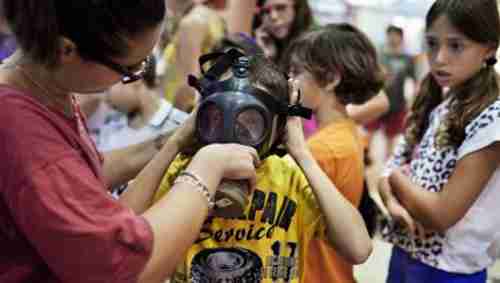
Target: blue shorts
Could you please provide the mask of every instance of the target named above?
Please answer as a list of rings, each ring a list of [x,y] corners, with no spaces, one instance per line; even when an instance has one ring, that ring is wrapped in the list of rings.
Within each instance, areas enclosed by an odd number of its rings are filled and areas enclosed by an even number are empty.
[[[451,273],[434,268],[410,257],[408,253],[398,247],[394,247],[392,251],[392,256],[391,256],[387,283],[486,283],[487,278],[487,274],[486,270],[472,274],[465,274]]]

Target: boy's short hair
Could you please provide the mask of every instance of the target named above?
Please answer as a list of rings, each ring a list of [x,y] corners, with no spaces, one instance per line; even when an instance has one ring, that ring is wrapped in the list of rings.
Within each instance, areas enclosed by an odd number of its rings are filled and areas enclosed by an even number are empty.
[[[281,72],[277,65],[276,65],[262,54],[255,54],[250,56],[249,79],[252,85],[255,87],[263,89],[281,103],[289,103],[289,87],[287,78],[283,72]],[[283,130],[286,124],[286,120],[280,119],[277,126],[277,131],[279,132]]]
[[[336,96],[341,103],[345,105],[352,103],[359,104],[364,103],[379,92],[384,84],[384,75],[378,62],[376,49],[366,35],[350,24],[332,24],[307,32],[292,42],[285,55],[288,60],[283,66],[286,71],[309,71],[320,86],[324,87],[334,81],[336,73],[340,74],[341,80],[335,91]]]
[[[250,56],[249,79],[254,86],[263,88],[272,96],[280,102],[285,103],[289,103],[289,89],[287,77],[285,75],[274,63],[261,54],[255,54]]]
[[[403,29],[397,26],[393,25],[389,25],[386,30],[386,34],[393,33],[395,33],[401,36],[402,37],[404,36],[404,32]]]

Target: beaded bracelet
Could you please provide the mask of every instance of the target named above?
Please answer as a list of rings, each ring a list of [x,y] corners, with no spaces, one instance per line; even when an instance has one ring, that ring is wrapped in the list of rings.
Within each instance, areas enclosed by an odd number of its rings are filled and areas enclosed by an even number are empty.
[[[179,183],[186,183],[191,185],[195,187],[196,190],[203,194],[206,198],[208,203],[208,207],[209,209],[213,209],[215,205],[215,200],[214,196],[210,193],[207,187],[201,181],[199,177],[198,177],[192,173],[185,171],[184,171],[179,174],[177,178],[175,179],[174,184]]]

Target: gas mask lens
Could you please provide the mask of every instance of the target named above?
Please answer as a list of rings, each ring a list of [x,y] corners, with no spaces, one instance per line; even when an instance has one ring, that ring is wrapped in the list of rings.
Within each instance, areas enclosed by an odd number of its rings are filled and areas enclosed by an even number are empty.
[[[213,143],[218,141],[223,135],[224,123],[224,117],[222,111],[214,104],[209,104],[199,113],[200,117],[200,127],[203,131],[200,131],[203,139],[209,143]]]
[[[242,144],[246,145],[253,146],[260,144],[264,137],[266,133],[265,124],[265,119],[263,115],[258,111],[254,109],[248,109],[238,114],[236,119],[235,128],[235,136],[238,141]]]

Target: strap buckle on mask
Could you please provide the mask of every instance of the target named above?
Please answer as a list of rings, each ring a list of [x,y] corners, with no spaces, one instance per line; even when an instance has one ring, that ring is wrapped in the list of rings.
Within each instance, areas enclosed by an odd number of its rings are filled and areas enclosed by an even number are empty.
[[[303,106],[301,102],[301,98],[302,94],[300,89],[298,89],[298,98],[296,103],[292,105],[288,105],[288,110],[287,108],[286,113],[288,113],[288,116],[298,116],[308,120],[310,120],[312,116],[312,109]],[[290,79],[290,77],[287,72],[283,74],[288,82]]]
[[[301,102],[301,92],[299,88],[298,93],[298,98],[296,103],[291,105],[286,105],[283,110],[282,108],[281,114],[283,114],[287,116],[298,116],[308,120],[311,119],[312,115],[312,109],[303,106]]]
[[[298,98],[296,103],[291,105],[285,105],[282,109],[281,114],[286,116],[298,116],[308,120],[312,118],[312,109],[303,106],[301,102],[301,92],[299,88]],[[288,154],[288,151],[280,141],[278,141],[272,145],[270,150],[270,154],[274,154],[280,157],[282,157]]]
[[[200,56],[199,61],[200,69],[202,75],[200,79],[195,76],[190,74],[188,77],[188,85],[198,90],[202,95],[205,89],[207,89],[210,85],[218,80],[240,57],[244,57],[245,55],[236,49],[231,49],[224,53],[220,52],[211,53]],[[216,60],[209,70],[205,71],[203,67],[206,63],[213,60]]]

